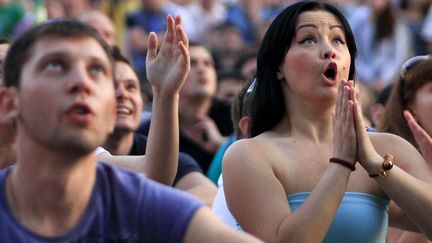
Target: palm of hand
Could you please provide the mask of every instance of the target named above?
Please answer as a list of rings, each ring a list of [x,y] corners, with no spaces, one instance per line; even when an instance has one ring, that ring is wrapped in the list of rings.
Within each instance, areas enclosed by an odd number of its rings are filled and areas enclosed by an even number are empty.
[[[146,64],[147,78],[154,88],[160,91],[168,93],[175,93],[179,91],[183,84],[190,69],[190,63],[189,54],[187,49],[188,45],[188,40],[186,35],[180,25],[180,18],[177,16],[175,22],[172,16],[168,16],[167,21],[167,31],[159,52],[157,53],[158,42],[157,37],[153,32],[149,36],[148,45],[149,47]]]

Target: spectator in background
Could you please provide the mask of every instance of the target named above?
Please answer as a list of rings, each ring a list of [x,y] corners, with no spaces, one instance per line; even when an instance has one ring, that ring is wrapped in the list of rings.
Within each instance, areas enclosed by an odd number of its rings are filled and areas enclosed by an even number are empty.
[[[375,103],[372,105],[371,110],[371,119],[373,128],[381,127],[382,116],[383,116],[385,110],[385,106],[391,91],[393,84],[391,84],[384,88],[377,96]]]
[[[226,69],[233,69],[236,61],[238,57],[242,52],[245,48],[245,43],[237,26],[230,24],[223,24],[217,27],[220,42],[215,46],[212,46],[212,54],[215,61],[216,70],[220,71]]]
[[[424,55],[428,54],[427,43],[423,37],[422,37],[421,33],[428,10],[431,4],[431,0],[400,0],[400,5],[401,11],[397,13],[399,13],[400,17],[404,18],[408,26],[412,39],[412,43],[413,55]]]
[[[425,159],[430,171],[432,171],[432,80],[432,58],[429,56],[417,56],[410,59],[402,66],[400,78],[394,85],[385,107],[385,110],[378,128],[379,131],[392,133],[402,137],[408,141],[420,151]],[[408,243],[415,242],[417,243],[430,242],[424,235],[407,231],[400,230],[396,228],[389,228],[389,242]]]
[[[107,43],[108,45],[113,46],[117,43],[115,43],[116,32],[113,23],[107,16],[100,12],[95,10],[91,10],[82,13],[76,17],[78,20],[91,26],[96,30]]]
[[[127,27],[126,34],[126,45],[129,47],[128,54],[131,58],[135,69],[138,73],[141,80],[145,75],[145,60],[147,45],[146,40],[150,32],[155,32],[159,37],[163,34],[166,28],[165,21],[167,14],[169,14],[165,8],[165,0],[141,0],[141,5],[139,10],[127,14],[127,19],[126,23]]]
[[[222,172],[222,163],[225,152],[231,144],[235,142],[236,140],[249,137],[249,123],[250,119],[249,114],[255,85],[252,80],[249,80],[242,88],[240,92],[235,95],[231,107],[231,117],[234,129],[234,134],[230,135],[226,141],[221,145],[214,156],[207,173],[208,178],[215,184],[220,188],[217,195],[223,194],[223,184],[222,180],[220,176]]]
[[[392,5],[391,0],[368,0],[366,5],[357,9],[349,18],[350,24],[355,35],[358,52],[356,63],[358,79],[364,82],[371,87],[375,92],[379,92],[386,86],[393,82],[397,77],[400,65],[407,59],[412,52],[410,33],[405,22],[397,17],[395,7]]]
[[[216,151],[225,139],[214,120],[208,115],[215,110],[214,117],[221,117],[223,113],[227,110],[229,115],[229,106],[225,106],[221,109],[212,107],[216,106],[214,97],[217,89],[217,79],[215,67],[213,59],[209,52],[204,46],[192,42],[189,47],[189,51],[191,63],[191,70],[180,92],[179,107],[180,147],[180,151],[190,155],[198,162],[205,174]],[[139,132],[143,134],[148,134],[149,121],[147,121],[140,127]]]
[[[234,67],[236,70],[240,70],[241,74],[247,79],[245,80],[250,80],[256,75],[257,57],[257,51],[253,50],[244,50],[246,51],[242,52],[235,63]]]
[[[115,76],[114,80],[115,84],[115,92],[117,103],[117,116],[114,131],[109,136],[103,147],[114,155],[143,155],[146,153],[147,141],[147,137],[141,134],[135,133],[140,123],[142,106],[143,106],[139,81],[128,60],[120,52],[118,48],[113,48],[113,55],[115,62]],[[180,153],[179,155],[176,175],[172,185],[176,188],[190,193],[205,201],[208,206],[211,206],[216,192],[216,187],[202,174],[202,170],[193,158],[186,154]],[[157,170],[168,170],[166,163],[160,162],[168,159],[159,158],[157,163],[161,166]],[[161,120],[170,121],[169,117],[163,117]],[[160,123],[163,130],[168,127]],[[161,135],[165,140],[171,138]],[[164,109],[164,116],[167,111]],[[137,172],[143,172],[141,169]],[[164,145],[168,146],[168,142]]]
[[[246,81],[246,80],[241,74],[238,70],[224,70],[218,73],[218,82],[217,89],[216,98],[229,104],[231,104],[234,98],[240,91],[244,85]]]
[[[167,10],[175,14],[180,14],[182,17],[185,30],[189,37],[192,42],[197,42],[202,43],[206,41],[207,34],[211,28],[222,23],[226,17],[226,10],[224,5],[220,1],[216,0],[194,0],[180,1],[172,1],[167,4]]]

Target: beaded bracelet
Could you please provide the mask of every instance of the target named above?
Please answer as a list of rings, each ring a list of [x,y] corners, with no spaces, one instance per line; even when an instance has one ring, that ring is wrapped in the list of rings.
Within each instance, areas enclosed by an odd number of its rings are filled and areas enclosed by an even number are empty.
[[[369,174],[369,177],[373,178],[378,176],[383,177],[387,176],[387,171],[391,170],[393,167],[393,162],[394,156],[390,154],[386,154],[384,157],[384,160],[382,164],[381,168],[378,172],[377,174]]]

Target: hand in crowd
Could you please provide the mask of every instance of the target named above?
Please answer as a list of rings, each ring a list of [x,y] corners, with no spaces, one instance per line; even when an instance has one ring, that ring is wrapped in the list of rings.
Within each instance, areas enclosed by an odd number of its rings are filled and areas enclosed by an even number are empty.
[[[180,16],[173,17],[170,14],[167,18],[167,30],[159,51],[157,50],[158,44],[158,36],[153,32],[149,33],[147,59],[146,63],[147,77],[149,81],[157,91],[163,92],[169,94],[177,94],[184,82],[190,69],[190,59],[188,51],[188,39],[181,25],[181,21]]]
[[[355,90],[353,86],[353,81],[348,81],[342,80],[339,84],[335,112],[333,116],[333,157],[355,163],[356,159],[356,136],[354,127],[353,106],[353,98],[355,94]]]
[[[415,139],[424,158],[430,167],[432,167],[432,139],[428,133],[420,126],[414,118],[410,111],[406,110],[405,109],[404,114],[404,115],[410,129],[413,134]]]
[[[223,142],[224,138],[220,133],[215,123],[212,119],[208,117],[204,117],[203,119],[198,122],[193,126],[193,130],[194,130],[202,135],[200,136],[191,136],[191,138],[205,149],[210,152],[214,153]]]

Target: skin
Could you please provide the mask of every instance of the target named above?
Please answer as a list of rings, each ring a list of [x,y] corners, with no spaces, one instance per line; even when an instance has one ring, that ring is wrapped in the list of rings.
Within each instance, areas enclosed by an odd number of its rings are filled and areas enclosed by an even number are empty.
[[[228,207],[244,230],[268,242],[318,242],[322,241],[333,219],[345,191],[363,192],[386,198],[388,187],[381,188],[367,176],[378,171],[387,152],[395,156],[395,163],[409,173],[424,180],[428,179],[423,158],[412,146],[400,138],[387,134],[366,134],[365,129],[354,129],[364,126],[353,82],[347,81],[351,58],[345,43],[345,37],[338,21],[332,14],[324,11],[306,11],[299,16],[296,35],[279,69],[288,114],[274,128],[253,138],[241,140],[231,146],[225,155],[223,166],[223,178]],[[390,213],[390,224],[415,230],[411,223],[396,205],[392,203]],[[286,196],[297,192],[312,192],[306,201],[293,213],[289,206]],[[364,168],[359,167],[353,172],[343,165],[327,162],[331,156],[349,161],[359,160]],[[323,75],[326,65],[333,61],[337,66],[337,74],[335,80],[329,80]],[[357,144],[362,142],[362,149],[357,152]],[[403,171],[396,166],[396,173]],[[376,181],[383,180],[377,177]]]
[[[418,122],[424,129],[428,134],[432,134],[432,115],[430,111],[432,106],[432,80],[425,83],[417,90],[415,98],[413,102],[410,106],[410,109],[413,114],[415,114],[415,117]]]
[[[12,123],[9,118],[8,120],[3,113],[0,113],[0,168],[3,168],[11,164],[15,159],[15,132],[13,128]],[[0,65],[2,65],[7,51],[9,47],[9,44],[0,44]],[[3,72],[0,75],[0,89],[3,89],[4,82],[3,79]]]
[[[133,143],[133,136],[134,132],[139,126],[141,119],[140,111],[142,110],[143,105],[139,81],[137,75],[129,64],[122,62],[115,62],[115,81],[117,105],[117,114],[116,123],[114,131],[108,138],[104,146],[111,154],[118,155],[128,155]],[[205,201],[207,205],[211,206],[214,197],[218,189],[201,173],[193,172],[187,174],[177,182],[175,187],[179,189],[190,193]],[[143,165],[147,161],[137,161],[137,165],[128,166],[127,168],[148,174],[148,171],[142,171]],[[166,146],[166,141],[162,146]],[[142,156],[134,156],[133,158],[138,157]]]
[[[77,17],[78,19],[79,20],[91,26],[96,29],[103,39],[111,46],[115,45],[116,39],[115,41],[116,36],[114,24],[112,22],[107,16],[97,11],[89,11],[82,14]]]
[[[11,87],[1,93],[0,99],[3,109],[7,108],[8,116],[17,122],[17,162],[13,170],[6,179],[7,200],[16,218],[27,228],[42,235],[51,236],[63,234],[68,231],[78,222],[90,197],[95,178],[96,157],[92,151],[105,140],[114,125],[115,100],[111,72],[112,68],[106,55],[99,44],[91,38],[83,38],[68,40],[57,38],[44,38],[35,43],[31,57],[23,66],[20,89]],[[47,185],[51,185],[52,190],[43,190]],[[87,51],[82,53],[84,47]]]
[[[412,113],[407,110],[403,112],[410,129],[414,136],[416,142],[423,156],[430,167],[432,164],[432,139],[429,134],[432,134],[432,125],[430,115],[428,111],[432,102],[431,95],[432,82],[427,82],[418,89],[415,96],[414,100],[409,107]],[[389,235],[393,236],[395,240],[399,243],[410,242],[431,242],[423,235],[418,233],[414,233],[410,232],[392,229]],[[416,118],[411,114],[413,113],[416,114]],[[421,127],[419,123],[423,125]]]
[[[89,37],[76,38],[44,37],[35,42],[31,54],[23,66],[21,75],[20,88],[10,87],[0,90],[0,108],[9,118],[14,119],[17,125],[17,162],[8,175],[5,182],[6,200],[15,218],[27,229],[37,234],[48,237],[62,235],[74,228],[81,218],[89,201],[96,177],[96,157],[94,149],[102,144],[106,137],[114,129],[116,105],[111,65],[107,56],[97,41]],[[174,56],[161,58],[156,54],[157,40],[155,35],[150,35],[150,45],[148,73],[157,91],[156,99],[164,97],[178,98],[178,92],[187,74],[189,63],[187,48],[182,40],[168,37],[166,42],[174,44],[174,52],[165,52]],[[209,242],[260,242],[252,237],[235,231],[224,225],[211,214],[208,208],[203,207],[196,212],[186,231],[184,242],[201,242],[205,239]],[[164,70],[167,78],[154,79],[160,70]],[[43,119],[37,116],[43,112]],[[165,117],[157,112],[155,116]],[[173,128],[168,127],[171,133]]]
[[[224,140],[213,120],[209,117],[207,115],[211,105],[212,98],[216,93],[217,78],[213,59],[208,51],[202,46],[193,46],[189,48],[191,63],[191,71],[183,87],[180,92],[180,103],[179,108],[181,132],[187,136],[203,148],[210,152],[214,153]],[[202,136],[203,132],[207,134],[207,141]]]

